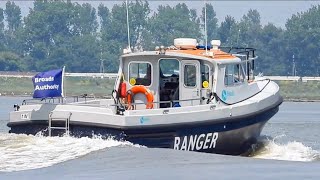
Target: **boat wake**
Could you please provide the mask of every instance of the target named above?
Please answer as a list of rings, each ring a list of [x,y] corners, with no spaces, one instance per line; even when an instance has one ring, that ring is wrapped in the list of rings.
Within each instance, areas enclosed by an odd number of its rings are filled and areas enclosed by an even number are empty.
[[[110,139],[105,140],[98,136],[92,138],[82,137],[84,138],[62,137],[45,137],[41,135],[31,136],[33,135],[14,134],[0,133],[0,171],[6,172],[33,169],[39,168],[46,167],[62,162],[80,157],[89,153],[95,151],[106,148],[118,146],[137,146],[127,142],[116,141],[110,138]]]
[[[251,152],[249,156],[256,158],[267,159],[283,160],[290,161],[300,161],[304,162],[315,161],[319,161],[320,159],[320,151],[315,150],[303,144],[304,143],[294,141],[285,143],[280,143],[276,141],[277,139],[282,137],[286,135],[282,135],[274,138],[266,137],[261,137],[261,138],[255,146],[253,152]]]

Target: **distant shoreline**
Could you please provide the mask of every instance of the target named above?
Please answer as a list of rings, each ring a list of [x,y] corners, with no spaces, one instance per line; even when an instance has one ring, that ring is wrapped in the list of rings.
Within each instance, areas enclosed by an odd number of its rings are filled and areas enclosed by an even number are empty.
[[[65,79],[64,87],[66,95],[69,97],[80,96],[87,94],[87,97],[103,97],[110,96],[114,87],[115,78],[110,78],[107,76],[90,76],[84,77],[67,76]],[[274,81],[280,86],[280,93],[284,99],[284,101],[293,102],[320,102],[320,81],[309,81],[305,82],[301,81],[295,81],[281,80],[279,81]],[[0,77],[0,96],[31,97],[33,92],[33,86],[32,82],[30,78],[22,77]]]
[[[314,100],[300,99],[284,99],[285,102],[320,102],[320,100]]]

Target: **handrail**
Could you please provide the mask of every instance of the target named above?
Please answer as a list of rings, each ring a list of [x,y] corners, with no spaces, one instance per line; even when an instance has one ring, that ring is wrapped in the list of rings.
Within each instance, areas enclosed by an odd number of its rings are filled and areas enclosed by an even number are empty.
[[[227,51],[228,53],[237,54],[243,54],[247,56],[247,59],[252,58],[256,58],[255,53],[256,49],[255,48],[245,47],[232,47],[226,46],[222,46],[219,48],[224,48],[228,49]],[[236,52],[231,52],[234,51],[237,50]]]
[[[180,100],[164,101],[155,101],[151,103],[155,104],[159,104],[170,103],[170,107],[173,107],[174,103],[178,102],[182,102],[191,101],[191,106],[193,106],[193,101],[198,100],[203,100],[203,98],[194,98],[192,99],[186,99]],[[139,103],[131,103],[130,105],[135,105],[133,106],[139,105],[143,105],[146,103],[142,102],[137,102]],[[112,104],[114,105],[109,105],[112,106],[117,106],[117,104]],[[127,105],[129,104],[121,104],[123,105]]]
[[[46,103],[53,104],[64,104],[60,102],[62,101],[56,103],[54,100],[55,99],[60,99],[58,98],[52,98],[48,99],[42,98],[44,99],[29,99],[23,100],[23,105],[32,104],[48,104]],[[78,99],[77,98],[77,102],[71,103],[67,103],[70,105],[80,106],[97,107],[103,107],[107,108],[108,107],[104,105],[98,104],[94,104],[91,102],[98,102],[103,99],[101,98],[102,99],[98,99],[87,101],[78,101],[80,99]],[[191,106],[195,105],[194,104],[193,102],[196,100],[203,100],[203,98],[194,98],[190,99],[175,100],[167,101],[156,101],[151,103],[156,104],[170,103],[170,106],[168,107],[172,107],[176,104],[175,103],[191,101]],[[131,103],[131,105],[135,106],[134,110],[135,108],[136,110],[136,105],[141,105],[146,103],[142,102]],[[115,107],[121,105],[119,104],[109,104],[108,106]],[[122,106],[126,106],[129,104],[122,104]],[[49,101],[49,102],[46,101],[50,100]]]
[[[39,98],[25,99],[22,101],[22,105],[33,104],[63,104],[67,103],[68,100],[72,102],[69,103],[88,103],[92,102],[96,100],[98,101],[100,99],[107,99],[105,98],[101,98],[97,99],[94,97],[89,97],[81,95],[82,96],[71,96],[67,97],[45,98]],[[82,98],[85,101],[81,101]],[[86,100],[88,99],[93,99],[91,100]]]

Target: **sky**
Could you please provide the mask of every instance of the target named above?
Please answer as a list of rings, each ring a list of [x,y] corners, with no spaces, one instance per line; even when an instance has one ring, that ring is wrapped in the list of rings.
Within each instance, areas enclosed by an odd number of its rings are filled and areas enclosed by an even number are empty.
[[[239,0],[237,1],[221,0],[209,1],[211,0],[183,1],[167,0],[163,1],[157,0],[151,0],[153,1],[148,1],[153,12],[155,11],[159,5],[167,5],[173,6],[179,3],[186,3],[189,8],[196,9],[199,15],[200,14],[205,2],[212,3],[216,12],[219,22],[223,21],[226,16],[229,15],[233,16],[236,20],[240,20],[243,15],[247,13],[249,9],[256,9],[260,13],[262,25],[266,25],[270,22],[279,27],[285,27],[286,20],[294,14],[308,10],[313,5],[320,5],[320,1],[281,1],[277,0],[261,1],[243,1]],[[88,1],[82,1],[77,0],[72,2],[85,3],[91,3],[95,8],[101,3],[106,5],[110,10],[114,4],[125,2],[120,0],[116,1],[94,1],[96,0]],[[33,3],[31,0],[27,1],[20,0],[14,2],[21,7],[23,17],[29,13],[29,8],[33,8]],[[5,8],[6,0],[0,0],[0,7]]]

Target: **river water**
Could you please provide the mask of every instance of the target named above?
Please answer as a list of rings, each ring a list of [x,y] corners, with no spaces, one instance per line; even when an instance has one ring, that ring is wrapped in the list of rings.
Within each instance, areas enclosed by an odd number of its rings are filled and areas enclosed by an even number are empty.
[[[168,149],[154,149],[127,142],[121,142],[110,139],[105,141],[99,137],[92,138],[51,137],[19,135],[7,133],[9,129],[6,125],[8,121],[8,115],[15,103],[20,103],[25,98],[17,97],[0,97],[0,179],[102,179],[175,179],[179,178],[190,179],[246,179],[250,178],[269,179],[320,179],[320,103],[310,102],[285,102],[281,105],[279,113],[267,123],[263,131],[259,143],[255,146],[260,147],[248,157],[232,156],[180,151]]]

